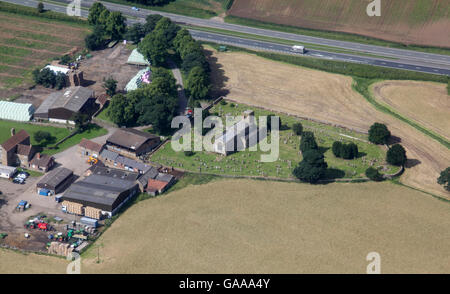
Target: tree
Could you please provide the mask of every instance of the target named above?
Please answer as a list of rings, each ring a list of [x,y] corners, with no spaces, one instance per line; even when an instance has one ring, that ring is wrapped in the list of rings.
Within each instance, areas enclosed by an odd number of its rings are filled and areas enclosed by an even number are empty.
[[[439,178],[437,179],[437,183],[441,185],[443,185],[445,190],[450,191],[450,167],[447,168],[441,172]]]
[[[293,171],[294,176],[302,181],[311,183],[315,183],[319,180],[324,177],[326,170],[328,166],[324,159],[324,155],[317,150],[311,149],[303,152],[303,160],[299,164]]]
[[[384,179],[382,175],[380,174],[378,170],[372,167],[368,167],[370,168],[366,169],[365,174],[370,180],[377,181],[383,181]]]
[[[66,75],[64,73],[58,72],[55,77],[55,87],[59,90],[60,90],[65,87],[66,87]]]
[[[124,36],[125,39],[131,41],[136,44],[140,42],[141,38],[142,38],[145,36],[145,32],[144,27],[141,23],[136,23],[131,26],[127,27],[127,30]]]
[[[310,150],[317,150],[318,148],[314,135],[314,133],[307,131],[309,132],[303,132],[301,139],[300,145],[300,149],[302,153],[307,151]]]
[[[128,99],[124,95],[120,94],[115,94],[111,99],[109,107],[107,109],[107,114],[110,119],[115,123],[120,126],[130,126],[135,120],[135,101]]]
[[[150,60],[153,66],[160,66],[165,63],[168,54],[167,50],[169,49],[165,36],[159,32],[153,31],[145,36],[143,40],[139,43],[138,48],[139,52],[145,56],[149,60]]]
[[[301,136],[303,132],[303,127],[301,123],[295,123],[292,125],[292,129],[294,133],[295,134],[299,136]]]
[[[106,30],[106,32],[110,35],[112,40],[118,40],[122,39],[122,37],[126,30],[126,19],[122,14],[121,12],[115,11],[111,13],[110,12],[106,20],[105,26]],[[101,18],[103,17],[103,13],[102,12]]]
[[[98,50],[103,48],[105,44],[103,28],[98,25],[94,27],[93,32],[85,37],[85,43],[86,47],[90,50]]]
[[[161,34],[165,37],[165,41],[169,48],[170,46],[171,48],[173,39],[176,37],[177,33],[180,29],[180,27],[174,23],[168,18],[167,17],[163,17],[157,22],[155,27],[153,31]]]
[[[335,141],[332,146],[332,151],[335,156],[336,157],[340,158],[341,156],[342,146],[343,144],[339,141]]]
[[[369,132],[369,141],[375,144],[386,144],[391,136],[391,134],[386,125],[379,123],[375,123],[370,127]]]
[[[191,70],[187,78],[186,85],[186,89],[188,90],[189,94],[193,99],[197,100],[206,98],[210,88],[210,83],[209,76],[202,68],[197,66]]]
[[[67,54],[63,55],[60,59],[59,64],[66,65],[68,65],[71,61],[71,57]]]
[[[52,89],[55,85],[56,80],[56,76],[54,72],[48,68],[41,69],[43,70],[36,69],[32,72],[33,78],[36,83],[42,85],[47,88],[52,87]]]
[[[186,55],[182,62],[181,69],[185,74],[189,73],[194,67],[200,67],[207,73],[211,72],[210,71],[209,63],[207,61],[203,53],[203,52],[196,51]]]
[[[88,115],[78,112],[72,116],[72,119],[75,123],[75,128],[80,132],[81,132],[86,129],[86,128],[90,121],[90,119]]]
[[[394,144],[388,151],[386,157],[386,161],[390,164],[398,166],[403,166],[406,162],[407,160],[406,151],[403,147],[403,146],[399,144]]]
[[[144,29],[145,34],[151,33],[155,28],[158,21],[164,17],[158,14],[151,14],[146,17],[146,22],[143,27]]]
[[[37,10],[39,13],[43,13],[44,11],[44,4],[41,2],[40,1],[37,5]]]
[[[107,94],[112,97],[112,96],[116,94],[117,83],[116,79],[115,81],[112,77],[109,77],[108,79],[104,81],[103,86],[103,87],[106,91]]]
[[[38,131],[34,133],[34,138],[37,143],[41,143],[43,141],[49,141],[47,140],[51,139],[51,134],[49,132],[38,130]]]
[[[91,25],[96,25],[100,24],[99,21],[100,16],[103,11],[107,10],[105,6],[102,3],[98,2],[94,2],[92,6],[90,7],[89,12],[88,19],[88,23]]]

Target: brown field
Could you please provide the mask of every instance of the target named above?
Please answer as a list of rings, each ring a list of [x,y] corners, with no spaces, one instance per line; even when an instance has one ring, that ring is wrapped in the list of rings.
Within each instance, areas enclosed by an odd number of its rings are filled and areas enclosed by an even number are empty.
[[[217,73],[212,78],[217,90],[229,92],[226,97],[239,102],[310,118],[344,126],[358,130],[365,131],[375,122],[382,122],[386,124],[393,134],[407,150],[409,160],[406,171],[401,180],[406,184],[450,198],[450,194],[435,182],[440,172],[447,167],[450,160],[450,150],[405,123],[377,110],[359,94],[352,90],[352,79],[346,76],[333,74],[272,61],[246,53],[220,53],[214,52],[211,57],[213,73]]]
[[[75,47],[81,49],[84,45],[84,37],[89,31],[89,27],[76,24],[63,22],[55,20],[41,19],[34,17],[0,12],[0,99],[5,98],[13,97],[21,93],[32,84],[31,77],[31,72],[34,68],[39,67],[44,65],[56,57],[60,57]]]
[[[446,85],[435,83],[408,81],[386,81],[372,85],[372,90],[376,99],[386,104],[404,116],[409,118],[417,122],[423,126],[449,139],[450,139],[450,97],[447,93]]]
[[[381,255],[381,272],[386,273],[450,273],[450,212],[448,204],[411,189],[388,183],[332,184],[321,186],[293,183],[268,182],[244,180],[223,180],[199,186],[191,186],[160,197],[141,202],[127,210],[97,242],[100,247],[100,263],[97,263],[97,246],[92,247],[83,257],[82,273],[365,273],[367,262],[365,258],[369,252],[376,251]],[[38,256],[24,256],[0,249],[0,272],[29,272],[50,271],[63,274],[65,261],[60,259]]]
[[[306,28],[333,31],[338,31],[363,35],[408,44],[415,44],[450,47],[450,34],[447,33],[450,26],[450,0],[407,0],[381,1],[381,17],[369,17],[366,13],[366,7],[371,1],[365,0],[235,0],[232,7],[228,13],[235,16],[254,19],[262,21]]]

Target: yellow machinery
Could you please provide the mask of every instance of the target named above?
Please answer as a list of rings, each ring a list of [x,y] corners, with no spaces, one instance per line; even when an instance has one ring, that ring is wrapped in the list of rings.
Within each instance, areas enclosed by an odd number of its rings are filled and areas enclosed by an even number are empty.
[[[87,159],[87,163],[92,164],[90,165],[94,165],[98,163],[98,159],[92,156],[89,156],[88,161]]]

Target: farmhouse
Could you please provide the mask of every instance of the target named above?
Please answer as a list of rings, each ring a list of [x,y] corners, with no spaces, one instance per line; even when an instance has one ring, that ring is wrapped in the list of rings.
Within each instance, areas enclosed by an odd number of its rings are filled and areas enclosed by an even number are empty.
[[[19,131],[16,135],[15,128],[11,128],[11,137],[6,141],[1,144],[0,151],[0,164],[11,166],[17,166],[22,165],[21,159],[26,161],[24,162],[25,166],[28,165],[28,162],[32,155],[32,150],[30,142],[30,135],[24,130]]]
[[[7,166],[3,165],[0,165],[0,177],[3,178],[9,179],[12,178],[17,171],[18,170],[14,167]]]
[[[104,145],[103,144],[99,144],[87,139],[83,138],[81,142],[79,143],[78,148],[79,152],[84,156],[92,156],[96,158],[99,157],[99,156],[102,151],[104,147]]]
[[[26,121],[30,121],[35,111],[34,105],[30,104],[18,103],[6,101],[1,101],[0,99],[0,119],[6,120],[21,121],[25,122]]]
[[[52,156],[45,154],[43,154],[37,153],[31,161],[28,166],[32,169],[39,171],[46,172],[50,170],[55,164],[55,158]]]
[[[39,193],[42,188],[48,190],[50,194],[54,195],[62,192],[72,183],[73,177],[73,172],[68,169],[63,167],[59,167],[51,171],[44,176],[36,185],[36,189]]]
[[[74,124],[72,118],[75,113],[82,113],[90,116],[98,109],[98,105],[95,102],[94,91],[84,87],[79,86],[68,88],[65,90],[50,94],[35,112],[35,119],[40,120],[48,120],[52,122]]]
[[[106,140],[106,148],[111,151],[113,151],[125,156],[132,158],[136,158],[149,152],[160,144],[160,137],[155,135],[133,129],[123,128],[125,129],[119,129]]]
[[[86,216],[91,218],[100,219],[105,216],[108,217],[115,215],[124,204],[139,192],[137,182],[126,179],[122,179],[105,175],[92,174],[84,179],[73,184],[64,194],[62,198],[62,209],[69,213]]]

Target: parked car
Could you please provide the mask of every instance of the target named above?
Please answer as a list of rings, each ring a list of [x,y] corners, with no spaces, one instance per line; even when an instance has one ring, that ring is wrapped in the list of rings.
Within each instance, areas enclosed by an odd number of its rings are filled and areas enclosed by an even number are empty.
[[[25,182],[26,181],[22,178],[16,177],[13,179],[13,183],[20,184],[24,184]]]
[[[29,177],[29,173],[23,171],[21,172],[15,177],[25,179]]]
[[[132,7],[132,10],[139,11],[140,9],[136,7]]]

